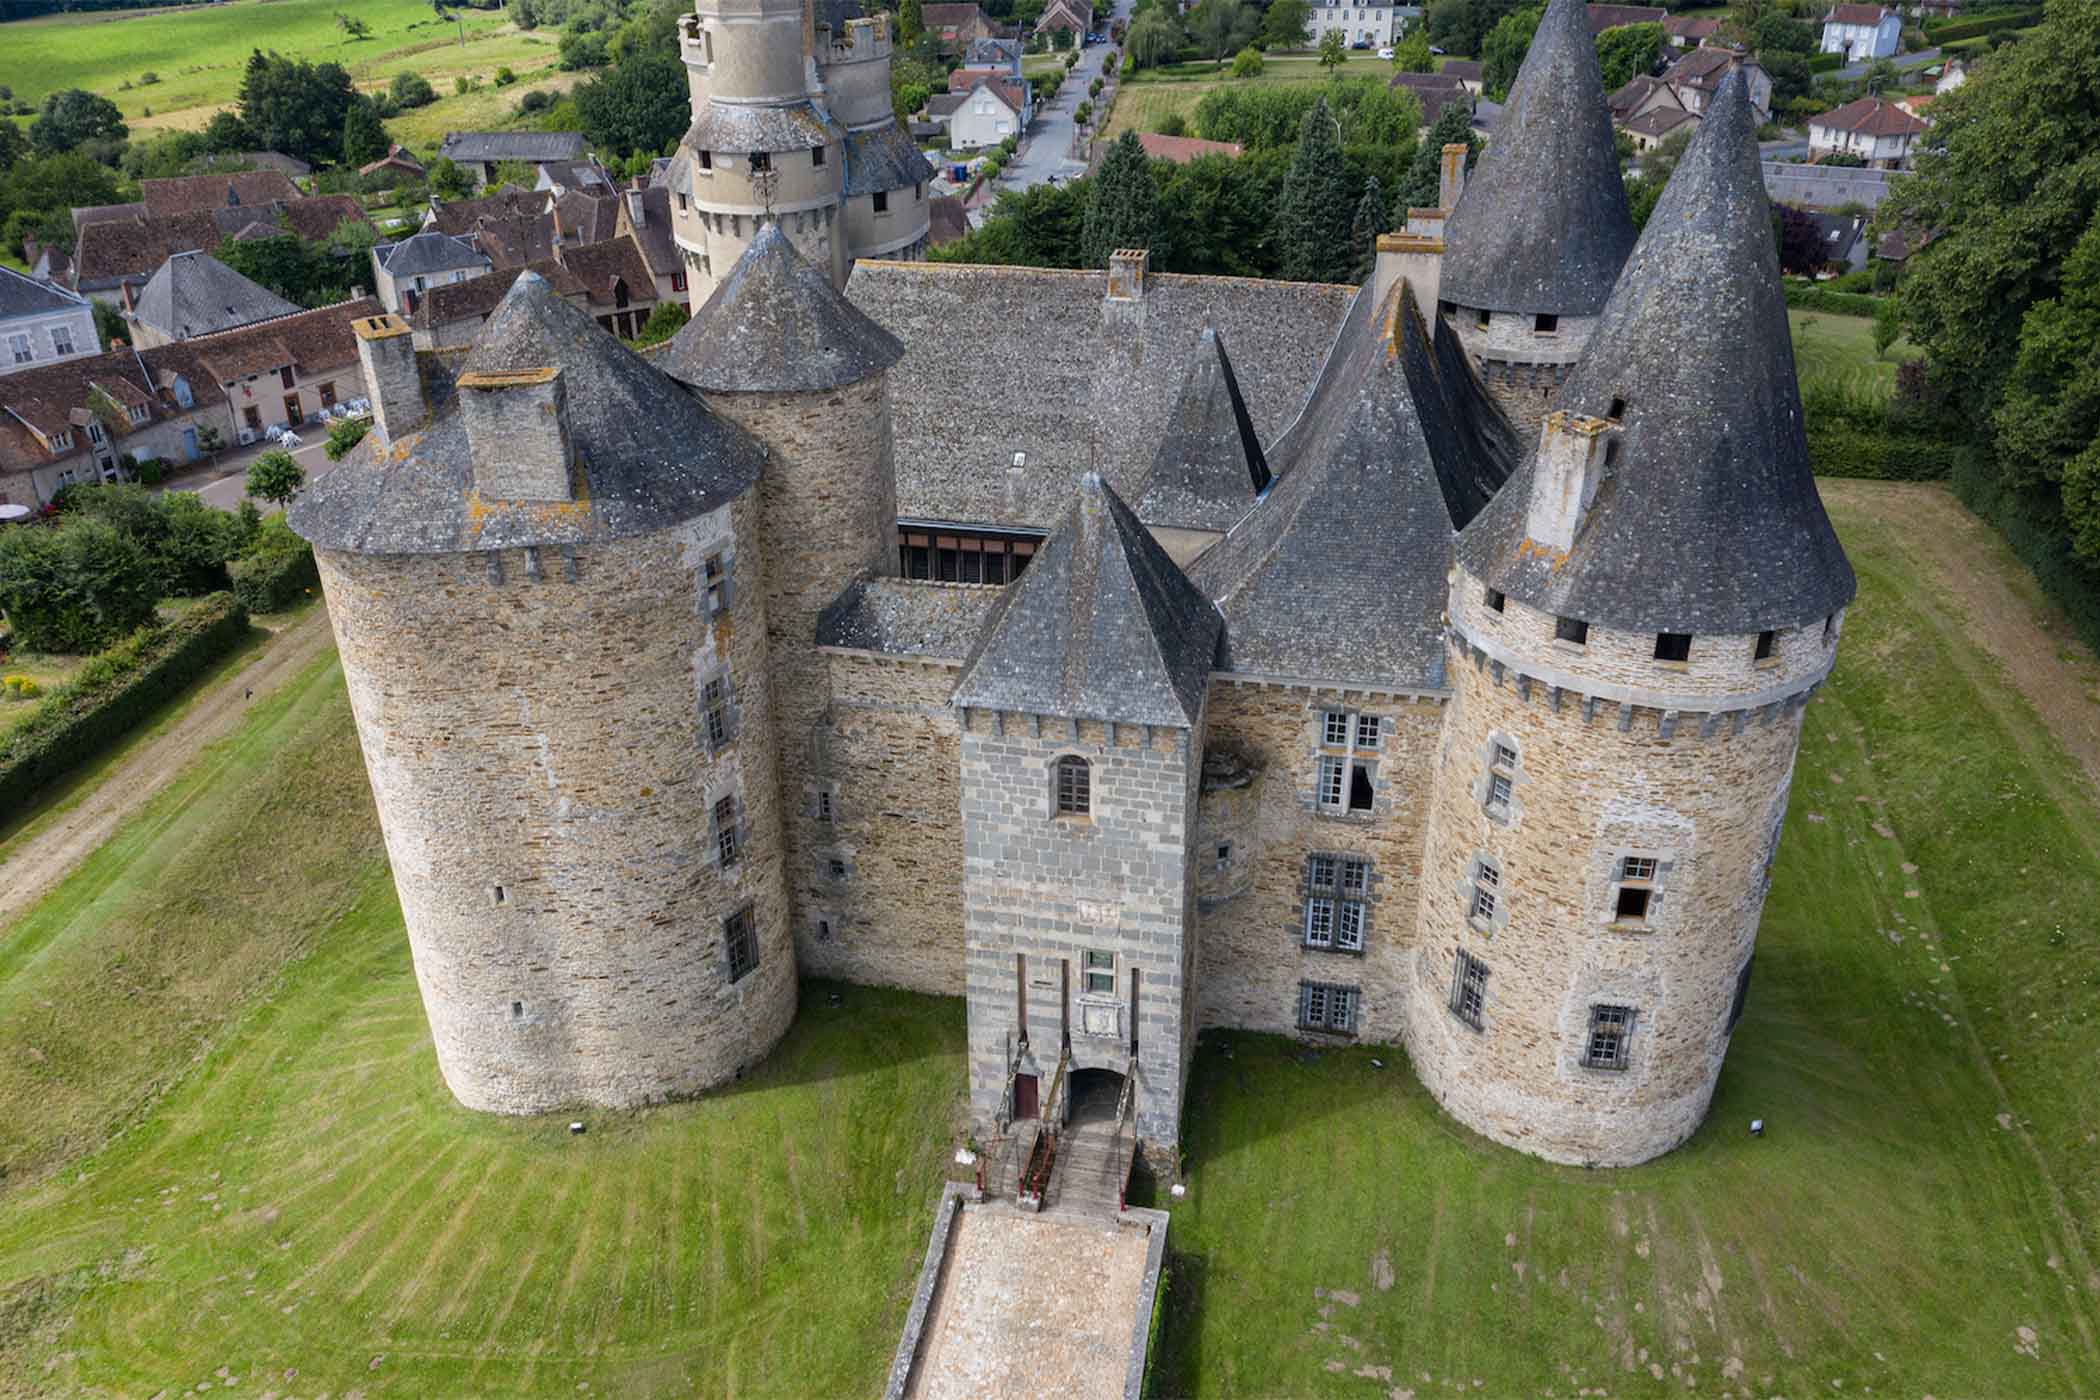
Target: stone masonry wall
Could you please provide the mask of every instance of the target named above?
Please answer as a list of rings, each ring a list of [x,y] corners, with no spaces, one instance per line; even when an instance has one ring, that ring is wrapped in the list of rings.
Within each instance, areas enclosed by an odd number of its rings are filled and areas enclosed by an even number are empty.
[[[766,1055],[796,1010],[796,967],[787,925],[755,492],[710,515],[646,537],[580,550],[573,559],[529,550],[423,556],[319,555],[320,570],[442,1073],[454,1094],[470,1108],[524,1113],[580,1102],[620,1107],[709,1089]],[[756,924],[758,966],[732,984],[723,921],[747,909]],[[712,754],[702,720],[702,686],[725,677],[733,694],[730,741]],[[722,557],[730,584],[726,615],[708,619],[700,571],[711,555]],[[717,801],[736,799],[738,857],[725,868],[713,824]]]
[[[1555,1161],[1622,1166],[1650,1159],[1688,1138],[1706,1112],[1729,1038],[1731,1009],[1754,939],[1787,798],[1805,692],[1734,723],[1663,725],[1660,711],[1637,707],[1622,730],[1617,701],[1601,702],[1586,721],[1581,696],[1553,692],[1475,658],[1456,632],[1448,663],[1456,692],[1441,743],[1421,894],[1420,936],[1407,1028],[1407,1044],[1419,1077],[1454,1116],[1495,1140]],[[1584,1066],[1592,1006],[1601,1004],[1634,1009],[1625,1069]],[[1488,969],[1479,1030],[1461,1020],[1450,1005],[1460,949]],[[1647,917],[1621,920],[1617,900],[1628,856],[1655,862]],[[1494,913],[1474,918],[1483,860],[1496,866]],[[1510,777],[1510,800],[1498,805],[1488,784],[1491,765]],[[1454,594],[1475,585],[1461,573]]]
[[[1355,1035],[1368,1041],[1400,1040],[1419,903],[1418,888],[1435,753],[1445,706],[1433,699],[1310,691],[1276,686],[1214,682],[1210,692],[1205,781],[1193,850],[1201,922],[1200,1013],[1202,1024],[1328,1038],[1299,1028],[1299,984],[1304,981],[1359,987],[1361,994]],[[1317,853],[1360,857],[1372,863],[1362,954],[1306,947],[1307,856]],[[1322,811],[1314,797],[1321,756],[1375,760],[1374,810],[1368,815]],[[1324,744],[1323,717],[1329,710],[1381,719],[1379,744],[1370,750]]]
[[[841,827],[820,820],[819,790],[838,787],[846,774],[830,746],[832,663],[815,648],[818,617],[856,577],[896,573],[895,488],[885,375],[879,374],[832,392],[780,394],[748,393],[706,395],[709,406],[766,444],[769,456],[760,482],[769,656],[780,754],[788,897],[800,954],[811,971],[829,967],[848,975],[818,943],[825,918],[842,913],[828,862]],[[865,811],[858,825],[873,824]]]
[[[1449,319],[1491,394],[1508,415],[1526,449],[1535,446],[1542,422],[1595,326],[1597,317],[1562,316],[1554,333],[1538,334],[1533,315],[1495,311],[1487,327],[1478,326],[1478,309],[1458,305]]]
[[[819,822],[813,794],[794,810],[805,834],[798,867],[789,873],[803,907],[797,932],[802,966],[813,974],[952,997],[964,994],[963,868],[960,733],[955,713],[947,703],[957,674],[953,664],[829,652],[832,703],[821,766],[831,773],[831,822]]]
[[[1069,1028],[1073,1067],[1125,1071],[1133,1031],[1139,1045],[1135,1112],[1138,1135],[1156,1148],[1171,1148],[1177,1141],[1186,1066],[1187,940],[1193,935],[1185,854],[1194,815],[1190,766],[1201,762],[1191,731],[1080,723],[1075,738],[1070,720],[973,711],[962,735],[964,882],[972,1119],[987,1128],[1000,1111],[1008,1083],[1007,1049],[1024,1030],[1031,1052],[1023,1071],[1040,1075],[1040,1093],[1050,1095],[1062,1032]],[[1069,753],[1091,763],[1092,811],[1086,818],[1054,815],[1052,766]],[[1110,956],[1113,991],[1087,992],[1085,953]],[[1025,958],[1026,1023],[1019,1009],[1017,954]],[[1133,972],[1139,977],[1134,1026],[1130,991]]]

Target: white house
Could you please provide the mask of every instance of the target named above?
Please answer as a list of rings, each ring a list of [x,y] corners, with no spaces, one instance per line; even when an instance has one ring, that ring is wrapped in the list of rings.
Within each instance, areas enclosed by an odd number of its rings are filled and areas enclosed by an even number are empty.
[[[1848,63],[1894,56],[1898,49],[1903,21],[1896,10],[1885,6],[1864,4],[1838,4],[1824,16],[1820,48],[1822,52],[1840,54]]]
[[[100,348],[90,300],[53,285],[33,279],[0,266],[0,375],[35,366],[46,365],[97,353]]]
[[[1857,156],[1874,169],[1893,170],[1904,169],[1919,137],[1927,130],[1929,124],[1899,105],[1871,95],[1809,119],[1809,144],[1812,159],[1834,154]]]
[[[400,241],[375,245],[370,252],[376,293],[389,311],[404,315],[404,305],[411,296],[419,297],[431,289],[483,276],[493,271],[493,262],[471,240],[428,229]]]
[[[1315,3],[1310,10],[1308,31],[1311,43],[1316,47],[1328,32],[1339,31],[1345,43],[1353,48],[1376,49],[1392,45],[1398,32],[1397,7],[1391,0],[1357,0],[1350,4]]]
[[[948,122],[950,147],[956,150],[972,150],[997,145],[1008,137],[1025,130],[1030,111],[1026,84],[993,79],[983,79],[974,84],[954,108]]]

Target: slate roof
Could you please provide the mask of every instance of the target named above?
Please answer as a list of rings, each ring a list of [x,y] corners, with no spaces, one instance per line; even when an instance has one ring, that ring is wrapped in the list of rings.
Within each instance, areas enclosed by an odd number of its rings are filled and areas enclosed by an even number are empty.
[[[872,578],[854,582],[821,614],[816,631],[818,645],[962,662],[984,631],[984,623],[1004,590],[996,585],[967,585],[887,578]]]
[[[758,479],[763,460],[761,446],[607,334],[536,274],[521,273],[460,364],[461,372],[503,372],[559,366],[566,386],[567,426],[584,488],[575,504],[483,500],[475,489],[465,425],[441,387],[430,427],[390,445],[375,432],[333,471],[314,480],[290,511],[292,527],[320,547],[366,553],[439,553],[592,543],[648,534],[694,519],[745,493]]]
[[[1258,491],[1268,486],[1270,472],[1239,389],[1225,345],[1213,329],[1206,326],[1190,359],[1188,374],[1167,421],[1167,429],[1144,480],[1136,511],[1147,524],[1197,530],[1226,531],[1252,508]]]
[[[1629,133],[1654,139],[1662,139],[1686,123],[1697,123],[1699,116],[1678,106],[1677,108],[1657,108],[1622,121],[1620,127]]]
[[[1888,11],[1884,6],[1863,4],[1837,4],[1824,17],[1823,22],[1854,25],[1877,26]]]
[[[74,310],[86,304],[79,296],[28,277],[10,268],[0,267],[0,320]]]
[[[762,227],[733,267],[655,361],[674,378],[704,392],[819,392],[858,382],[889,368],[904,354],[904,346],[833,287],[828,276],[805,261],[775,221]]]
[[[1140,300],[1108,302],[1105,272],[862,259],[849,279],[845,295],[906,347],[889,378],[901,515],[932,520],[1044,527],[1064,513],[1080,474],[1094,465],[1117,491],[1133,499],[1166,431],[1165,407],[1175,401],[1205,326],[1244,352],[1234,369],[1256,431],[1266,439],[1297,413],[1356,289],[1322,284],[1148,273]]]
[[[1896,104],[1875,96],[1867,96],[1809,119],[1809,127],[1821,127],[1871,136],[1896,136],[1920,133],[1928,129],[1928,123]]]
[[[1475,108],[1475,96],[1458,80],[1439,73],[1425,74],[1401,72],[1393,74],[1388,87],[1405,89],[1415,97],[1420,108],[1423,126],[1433,126],[1447,107],[1455,105],[1469,111]]]
[[[696,150],[737,153],[796,151],[828,145],[831,128],[807,100],[779,106],[757,106],[709,101],[701,104],[681,144]]]
[[[266,205],[276,202],[288,203],[302,198],[300,190],[282,171],[272,169],[141,180],[141,200],[149,217],[169,217],[180,214],[207,212],[215,208]]]
[[[249,279],[205,253],[193,251],[172,255],[153,275],[134,299],[134,318],[171,339],[189,339],[295,313],[301,308]]]
[[[1621,460],[1599,490],[1564,559],[1527,542],[1524,529],[1534,461],[1525,464],[1461,537],[1459,556],[1485,583],[1542,610],[1618,629],[1738,635],[1819,620],[1851,601],[1855,579],[1820,502],[1811,473],[1794,361],[1745,79],[1731,76],[1660,198],[1609,304],[1557,400],[1562,410],[1603,419],[1622,398]]]
[[[509,267],[462,282],[433,287],[419,297],[407,318],[414,329],[435,334],[465,319],[487,320],[526,267]],[[586,296],[581,283],[560,264],[550,258],[528,269],[549,282],[559,296]],[[456,340],[437,340],[434,348],[445,349],[461,343]]]
[[[183,342],[179,345],[144,351],[150,363],[167,350],[184,350],[204,373],[198,377],[204,384],[229,384],[246,377],[292,364],[304,376],[358,366],[356,342],[351,326],[356,319],[381,314],[384,309],[375,298],[365,297]]]
[[[1446,223],[1440,298],[1463,307],[1587,317],[1600,311],[1634,240],[1594,44],[1578,0],[1551,0],[1514,85],[1503,116]]]
[[[932,117],[950,116],[961,107],[968,98],[968,93],[935,93],[927,99],[925,109]]]
[[[580,283],[593,303],[613,306],[617,301],[616,282],[624,282],[630,304],[649,305],[656,301],[654,277],[633,241],[625,238],[613,237],[595,243],[566,246],[557,251],[556,258]]]
[[[514,160],[537,164],[551,161],[580,159],[585,153],[585,142],[581,133],[519,131],[515,132],[448,132],[443,139],[438,156],[460,162],[498,162]]]
[[[671,228],[671,192],[666,188],[653,184],[644,188],[625,192],[621,197],[626,203],[625,220],[645,262],[654,275],[669,277],[680,269],[682,262]],[[640,204],[642,219],[638,224],[633,217],[636,202]]]
[[[513,184],[507,184],[481,198],[433,203],[425,222],[425,227],[434,227],[443,232],[456,235],[468,233],[485,217],[538,217],[544,214],[548,201],[544,194],[525,191]]]
[[[555,200],[552,212],[558,237],[566,241],[596,243],[614,236],[618,219],[618,196],[609,191],[599,195],[572,189]]]
[[[1609,28],[1639,23],[1662,23],[1669,13],[1664,8],[1622,4],[1588,4],[1586,8],[1586,22],[1593,37]]]
[[[1101,476],[1090,471],[1080,477],[1076,501],[1018,581],[1006,586],[967,662],[951,701],[956,706],[1191,728],[1200,717],[1224,622]]]
[[[845,176],[844,195],[849,198],[875,192],[911,188],[930,179],[932,173],[926,158],[906,132],[891,121],[875,127],[847,132],[844,141]]]
[[[959,240],[968,234],[969,227],[961,196],[953,195],[936,195],[929,200],[929,246],[936,247]]]
[[[496,267],[517,267],[537,263],[553,256],[557,245],[552,215],[519,213],[508,215],[482,215],[467,231],[467,235]]]
[[[1746,62],[1746,56],[1731,49],[1714,46],[1703,46],[1687,53],[1671,65],[1664,75],[1664,81],[1674,87],[1685,86],[1710,94],[1716,92],[1727,75]]]
[[[1615,118],[1625,120],[1659,92],[1667,95],[1671,106],[1682,111],[1682,103],[1663,79],[1647,74],[1639,74],[1607,97],[1607,103]]]
[[[1361,291],[1303,415],[1271,448],[1279,479],[1250,514],[1194,564],[1191,575],[1227,618],[1223,669],[1246,674],[1411,689],[1443,687],[1442,619],[1456,531],[1503,485],[1517,457],[1516,435],[1489,400],[1448,327],[1424,321],[1408,286],[1396,283],[1380,306]]]
[[[1722,19],[1702,16],[1673,16],[1663,21],[1664,34],[1668,37],[1702,41],[1719,33],[1722,28]]]
[[[378,245],[374,249],[375,257],[388,275],[397,279],[487,265],[488,259],[468,240],[431,230],[418,233],[398,242]]]
[[[1479,82],[1483,80],[1484,65],[1481,61],[1462,59],[1446,59],[1436,73],[1463,82]]]

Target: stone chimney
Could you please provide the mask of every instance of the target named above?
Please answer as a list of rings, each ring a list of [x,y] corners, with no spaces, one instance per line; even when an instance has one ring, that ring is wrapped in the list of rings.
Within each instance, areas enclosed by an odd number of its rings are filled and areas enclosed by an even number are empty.
[[[1106,298],[1110,301],[1131,302],[1143,301],[1145,281],[1149,266],[1149,252],[1145,249],[1121,249],[1110,252],[1107,269],[1108,275]]]
[[[1403,279],[1410,284],[1426,325],[1433,329],[1438,309],[1440,278],[1445,246],[1440,235],[1413,233],[1414,221],[1410,219],[1410,232],[1380,234],[1377,240],[1372,289],[1374,307],[1381,305],[1394,284]]]
[[[565,387],[561,369],[553,367],[499,372],[470,372],[457,379],[460,408],[467,434],[476,490],[487,499],[512,501],[565,501],[574,499],[573,454],[567,423]]]
[[[1618,424],[1610,420],[1578,416],[1563,410],[1549,414],[1543,421],[1540,446],[1534,466],[1525,529],[1527,539],[1550,550],[1568,552],[1616,454]]]
[[[388,444],[420,429],[429,418],[409,323],[396,315],[381,315],[352,321],[367,397],[371,400],[376,426]]]
[[[1466,179],[1466,160],[1469,148],[1465,142],[1446,144],[1441,153],[1439,197],[1440,207],[1447,213],[1455,207],[1464,190]]]

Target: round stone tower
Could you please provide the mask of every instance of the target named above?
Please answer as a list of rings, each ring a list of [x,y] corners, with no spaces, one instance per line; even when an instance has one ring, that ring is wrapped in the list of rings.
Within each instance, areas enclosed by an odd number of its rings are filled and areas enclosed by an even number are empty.
[[[1534,438],[1554,395],[1587,344],[1634,240],[1585,0],[1551,0],[1510,93],[1509,105],[1444,225],[1445,247],[1438,293],[1440,313],[1452,324],[1484,382],[1528,441]]]
[[[680,51],[688,72],[693,122],[680,144],[671,176],[674,237],[688,258],[695,301],[701,300],[735,262],[770,214],[807,259],[843,286],[850,259],[841,206],[845,129],[822,108],[809,0],[697,0],[696,13],[681,22]]]
[[[291,524],[313,542],[442,1073],[460,1102],[484,1111],[531,1112],[579,1102],[620,1107],[708,1089],[763,1057],[789,1025],[796,1003],[796,972],[783,883],[760,534],[760,446],[706,409],[526,272],[508,293],[461,362],[418,364],[406,324],[387,316],[356,324],[379,427],[354,456],[306,491]]]
[[[850,258],[918,259],[926,250],[930,222],[929,173],[924,156],[895,118],[891,87],[892,40],[887,12],[859,18],[854,0],[837,0],[820,11],[816,22],[817,56],[831,116],[845,128],[842,186]]]
[[[787,885],[806,967],[823,973],[834,923],[851,915],[840,906],[829,861],[850,854],[853,826],[867,816],[842,805],[824,742],[830,698],[830,668],[816,647],[819,617],[855,580],[897,573],[896,490],[886,373],[905,349],[802,259],[777,225],[767,223],[712,295],[656,361],[668,374],[701,395],[709,408],[767,445],[767,458],[759,489],[765,518],[764,579],[789,859]]]
[[[1854,579],[1813,485],[1751,114],[1740,79],[1731,77],[1667,190],[1542,433],[1539,449],[1460,536],[1449,601],[1448,665],[1453,695],[1438,757],[1407,1038],[1419,1075],[1454,1116],[1495,1140],[1553,1160],[1602,1166],[1638,1163],[1679,1145],[1702,1121],[1746,991],[1757,925],[1780,832],[1804,705],[1828,672]]]

